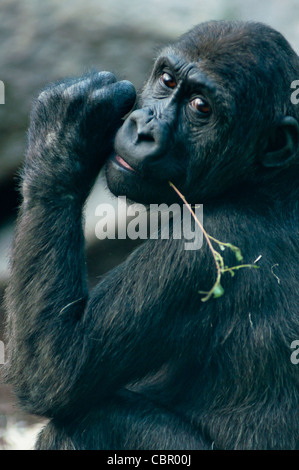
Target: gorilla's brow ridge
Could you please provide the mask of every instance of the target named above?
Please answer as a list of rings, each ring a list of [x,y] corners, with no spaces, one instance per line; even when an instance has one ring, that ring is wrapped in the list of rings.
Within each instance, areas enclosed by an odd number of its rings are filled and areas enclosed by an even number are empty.
[[[169,71],[173,72],[176,78],[180,78],[186,82],[190,86],[194,88],[199,88],[207,90],[211,94],[216,94],[218,86],[213,80],[206,75],[204,71],[200,70],[199,66],[200,62],[188,62],[183,58],[176,54],[171,54],[167,56],[162,55],[158,58],[155,67],[154,74],[157,75],[163,71],[163,69],[169,69]]]

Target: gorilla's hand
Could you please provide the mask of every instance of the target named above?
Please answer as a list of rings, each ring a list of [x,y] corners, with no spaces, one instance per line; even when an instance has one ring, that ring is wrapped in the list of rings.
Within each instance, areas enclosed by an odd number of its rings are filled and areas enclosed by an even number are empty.
[[[90,74],[79,78],[65,80],[47,87],[38,97],[33,107],[29,132],[29,142],[26,162],[24,172],[24,182],[23,186],[24,196],[50,199],[65,198],[78,198],[84,201],[88,194],[99,171],[112,151],[114,136],[121,124],[121,118],[131,110],[136,96],[134,86],[128,81],[117,81],[114,75],[108,72]]]

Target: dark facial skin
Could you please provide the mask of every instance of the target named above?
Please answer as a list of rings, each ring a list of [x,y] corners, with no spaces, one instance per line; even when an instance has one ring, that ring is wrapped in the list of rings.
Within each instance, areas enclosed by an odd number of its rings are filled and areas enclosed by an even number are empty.
[[[115,149],[118,156],[112,157],[107,166],[107,179],[110,189],[116,194],[126,193],[128,197],[143,203],[169,201],[174,198],[168,184],[169,179],[182,187],[187,177],[185,160],[187,137],[189,133],[195,133],[203,126],[208,125],[211,109],[208,100],[204,94],[212,88],[212,84],[207,84],[205,78],[200,72],[196,64],[188,64],[178,56],[162,55],[157,62],[151,77],[142,94],[139,101],[140,109],[135,110],[129,117],[116,135]],[[125,168],[119,157],[129,164],[131,168]],[[185,126],[180,125],[183,119]]]
[[[109,188],[117,195],[125,194],[130,198],[139,202],[149,203],[171,201],[175,199],[173,192],[169,186],[168,181],[172,181],[182,188],[186,188],[186,181],[188,177],[188,169],[186,163],[186,154],[196,150],[196,143],[201,133],[205,132],[210,129],[213,122],[213,113],[212,106],[216,85],[201,71],[197,63],[189,63],[174,52],[161,54],[138,102],[138,109],[132,112],[116,135],[115,144],[116,155],[111,158],[107,165],[106,174]]]

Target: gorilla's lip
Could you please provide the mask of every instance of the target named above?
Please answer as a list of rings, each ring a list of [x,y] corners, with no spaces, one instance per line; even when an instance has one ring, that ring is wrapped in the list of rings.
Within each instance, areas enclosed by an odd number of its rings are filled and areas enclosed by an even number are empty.
[[[132,172],[136,172],[136,170],[129,165],[119,154],[116,154],[114,157],[114,159],[118,164],[119,165],[123,168]]]

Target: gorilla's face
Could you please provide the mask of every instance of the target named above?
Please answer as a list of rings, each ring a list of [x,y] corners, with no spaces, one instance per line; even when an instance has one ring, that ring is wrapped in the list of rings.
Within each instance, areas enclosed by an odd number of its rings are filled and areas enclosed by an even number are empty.
[[[215,91],[215,84],[199,68],[197,63],[190,62],[173,51],[168,49],[167,53],[161,54],[139,100],[137,109],[131,113],[117,133],[115,141],[115,155],[111,157],[107,164],[106,171],[108,186],[115,195],[125,195],[135,201],[146,203],[172,202],[177,199],[169,184],[169,180],[179,186],[190,198],[198,192],[199,185],[194,178],[194,171],[200,179],[205,166],[202,146],[205,145],[205,152],[209,151],[209,145],[213,142],[215,134],[213,130],[215,119],[213,112],[213,95]]]
[[[171,202],[174,198],[174,194],[170,189],[168,181],[172,181],[181,185],[186,178],[187,167],[186,152],[187,139],[183,139],[184,133],[182,126],[182,94],[174,76],[166,72],[167,68],[158,61],[150,78],[146,85],[135,109],[126,120],[118,132],[115,139],[115,154],[107,163],[107,179],[109,187],[116,195],[124,194],[131,199],[139,202],[148,203]]]
[[[107,161],[106,174],[109,188],[116,195],[125,195],[131,200],[143,203],[170,203],[178,199],[168,183],[172,181],[192,204],[201,203],[233,188],[247,185],[250,191],[254,185],[261,184],[290,163],[298,150],[298,122],[290,116],[286,119],[283,114],[284,98],[273,100],[270,75],[268,80],[263,69],[273,67],[273,57],[262,60],[263,53],[257,49],[254,54],[250,53],[250,44],[261,40],[251,35],[227,32],[227,38],[219,42],[213,31],[213,23],[201,26],[205,31],[195,29],[182,38],[172,47],[166,48],[158,57],[151,75],[140,97],[136,108],[125,121],[115,137],[115,155]],[[264,82],[257,80],[259,76],[264,76]],[[271,43],[266,53],[271,55]]]

